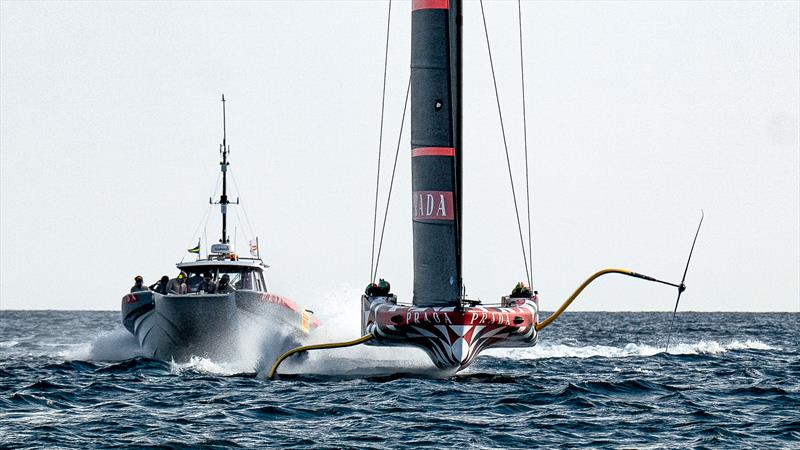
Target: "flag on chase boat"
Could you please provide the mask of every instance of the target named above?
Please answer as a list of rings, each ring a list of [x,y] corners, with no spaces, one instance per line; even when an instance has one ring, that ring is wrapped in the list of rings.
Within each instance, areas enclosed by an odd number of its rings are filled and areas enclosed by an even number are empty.
[[[193,248],[186,250],[190,253],[194,253],[199,254],[200,252],[200,242],[198,239],[198,245]]]
[[[250,252],[251,256],[257,257],[258,255],[258,240],[257,238],[249,241]]]

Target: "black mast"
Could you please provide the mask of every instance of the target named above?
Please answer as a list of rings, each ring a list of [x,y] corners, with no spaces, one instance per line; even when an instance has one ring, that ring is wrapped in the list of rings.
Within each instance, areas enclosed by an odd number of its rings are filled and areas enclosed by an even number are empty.
[[[222,223],[222,238],[220,239],[220,243],[227,244],[229,241],[226,230],[227,220],[227,206],[229,203],[226,190],[227,185],[226,180],[228,162],[227,161],[227,156],[229,152],[229,149],[226,142],[226,122],[225,101],[224,94],[222,94],[223,120],[223,140],[220,148],[220,152],[222,156],[222,160],[220,163],[222,174],[222,192],[218,203],[221,205]]]
[[[462,7],[463,2],[459,0],[452,0],[449,5],[450,47],[451,81],[451,87],[454,142],[454,159],[456,180],[454,193],[457,211],[456,218],[456,230],[457,272],[459,276],[459,287],[462,297],[464,293],[462,274],[462,238],[463,234],[462,199],[463,188],[462,165],[462,54],[462,30],[463,26]]]
[[[461,121],[460,18],[461,6],[458,0],[412,0],[411,91],[411,125],[414,259],[414,304],[418,306],[460,306],[462,289],[461,274],[461,198],[460,171]]]

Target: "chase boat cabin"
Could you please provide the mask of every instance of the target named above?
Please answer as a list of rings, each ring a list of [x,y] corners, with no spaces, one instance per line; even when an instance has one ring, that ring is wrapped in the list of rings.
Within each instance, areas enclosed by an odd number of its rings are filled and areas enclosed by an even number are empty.
[[[205,276],[210,275],[212,282],[217,283],[225,274],[230,278],[229,284],[236,290],[247,290],[268,293],[267,285],[263,275],[264,269],[269,267],[259,258],[240,258],[232,250],[232,244],[213,244],[211,248],[207,259],[177,263],[177,267],[188,274],[187,285],[188,293],[200,293],[200,288]]]

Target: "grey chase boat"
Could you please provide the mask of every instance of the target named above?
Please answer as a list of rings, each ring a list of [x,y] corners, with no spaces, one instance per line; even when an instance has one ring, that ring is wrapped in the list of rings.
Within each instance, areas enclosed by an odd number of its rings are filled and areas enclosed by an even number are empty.
[[[222,217],[222,234],[219,243],[212,244],[205,258],[200,257],[200,244],[190,251],[198,253],[197,261],[179,262],[176,267],[187,274],[186,294],[162,293],[151,290],[132,292],[122,297],[121,312],[123,324],[137,339],[145,356],[163,360],[186,361],[195,355],[220,360],[230,360],[240,355],[243,339],[252,339],[253,331],[268,332],[269,344],[279,352],[297,345],[303,337],[320,325],[311,311],[305,310],[289,299],[269,292],[264,277],[264,272],[268,267],[260,258],[257,239],[250,244],[251,257],[238,257],[227,233],[227,205],[239,205],[238,201],[231,203],[227,197],[228,147],[224,130],[225,100],[223,95],[223,142],[220,147],[221,163],[222,192],[218,202]],[[215,292],[222,278],[229,280],[226,292]]]

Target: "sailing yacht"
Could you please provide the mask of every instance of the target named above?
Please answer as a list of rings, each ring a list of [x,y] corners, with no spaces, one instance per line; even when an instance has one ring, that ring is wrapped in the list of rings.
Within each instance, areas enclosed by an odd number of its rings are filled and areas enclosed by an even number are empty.
[[[361,337],[350,341],[308,345],[291,349],[278,358],[268,374],[270,379],[275,377],[281,363],[291,356],[308,351],[349,347],[362,344],[374,346],[409,346],[422,349],[439,369],[452,374],[467,368],[482,350],[501,347],[528,347],[536,345],[541,330],[553,323],[592,282],[606,274],[617,274],[674,287],[678,290],[665,347],[668,351],[674,321],[681,295],[686,289],[685,280],[704,216],[702,212],[680,283],[669,282],[623,268],[605,268],[591,275],[551,314],[540,321],[538,292],[520,282],[506,295],[491,303],[467,297],[462,278],[462,209],[463,191],[462,162],[462,0],[411,0],[411,73],[409,83],[412,184],[413,262],[413,295],[411,301],[403,301],[391,292],[391,286],[382,279],[376,284],[381,245],[375,258],[375,218],[373,225],[373,265],[370,273],[371,281],[361,298]],[[517,211],[517,219],[529,286],[532,278],[524,249],[521,223]],[[492,67],[499,116],[503,125],[493,66]],[[491,64],[491,50],[484,16],[484,25]],[[522,50],[521,10],[518,3],[520,18],[520,54]],[[512,193],[516,209],[516,196],[512,179]],[[510,179],[512,170],[508,159]],[[376,188],[376,217],[378,193]],[[531,239],[529,230],[529,256]]]
[[[537,340],[538,298],[529,288],[521,289],[513,296],[502,297],[494,306],[465,298],[462,278],[462,127],[461,0],[412,0],[410,109],[411,129],[413,251],[414,279],[412,303],[404,305],[390,292],[369,291],[362,296],[362,335],[373,335],[366,345],[413,346],[423,349],[438,368],[456,371],[466,368],[481,351],[488,348],[534,346]]]

